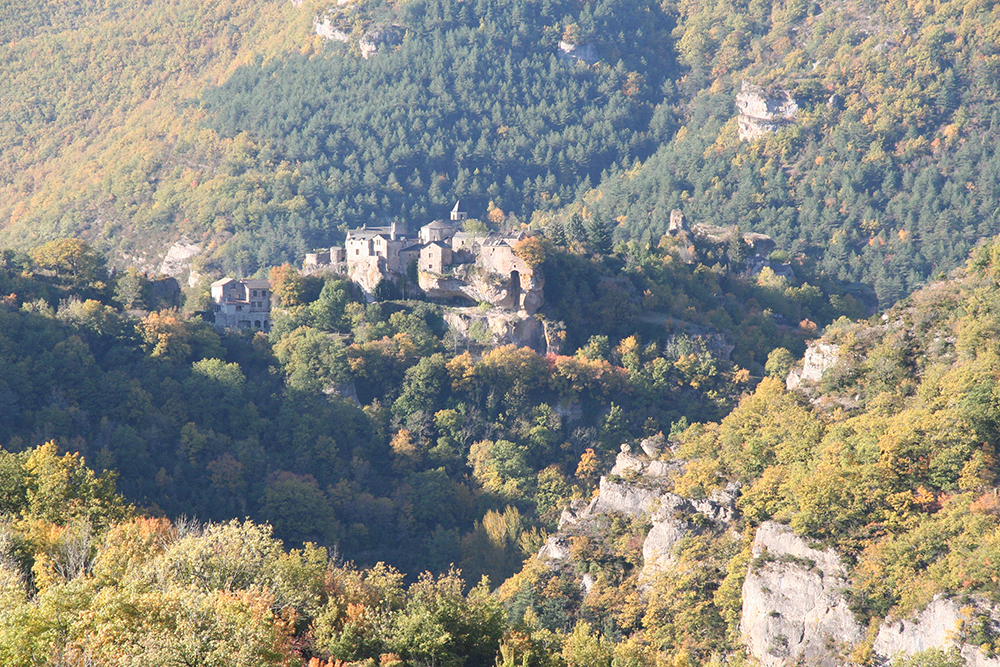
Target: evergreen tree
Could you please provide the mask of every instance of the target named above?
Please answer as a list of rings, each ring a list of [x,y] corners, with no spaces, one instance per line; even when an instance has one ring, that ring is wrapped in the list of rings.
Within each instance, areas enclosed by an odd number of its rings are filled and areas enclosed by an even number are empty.
[[[582,216],[576,211],[567,221],[565,227],[565,235],[569,243],[578,243],[585,240],[585,234]]]
[[[595,213],[586,221],[586,232],[587,240],[593,251],[599,254],[610,254],[612,247],[612,228],[609,222],[599,213]]]

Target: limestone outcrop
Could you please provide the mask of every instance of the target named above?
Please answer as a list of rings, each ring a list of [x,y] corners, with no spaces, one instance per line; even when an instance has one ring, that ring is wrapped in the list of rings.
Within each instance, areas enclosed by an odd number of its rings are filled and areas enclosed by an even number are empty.
[[[444,319],[455,343],[470,346],[496,347],[511,344],[521,347],[527,347],[541,354],[548,353],[543,323],[534,317],[524,314],[492,309],[484,311],[478,308],[454,308],[444,311]]]
[[[330,41],[345,42],[349,41],[351,29],[350,26],[335,22],[330,16],[324,16],[321,20],[318,16],[314,23],[314,30],[317,35]]]
[[[179,278],[190,269],[193,258],[202,252],[202,246],[186,238],[182,238],[170,246],[159,268],[159,273],[170,277]]]
[[[398,45],[402,42],[403,34],[403,30],[398,26],[378,26],[366,32],[359,40],[358,46],[363,58],[367,59],[376,54],[379,48],[383,46],[389,47]]]
[[[836,365],[841,357],[840,346],[817,340],[808,343],[801,369],[792,369],[786,379],[786,386],[789,391],[799,388],[804,382],[811,383],[818,383],[826,372]]]
[[[752,548],[753,560],[749,567],[742,591],[743,604],[740,629],[749,652],[766,667],[788,667],[799,663],[824,667],[835,667],[845,662],[841,654],[863,638],[862,630],[854,618],[843,592],[847,585],[846,573],[837,554],[831,548],[821,551],[810,547],[787,526],[768,521],[758,528]]]
[[[529,315],[536,313],[543,303],[544,278],[541,273],[522,266],[520,271],[513,269],[503,273],[480,263],[455,265],[446,273],[438,274],[422,271],[418,275],[419,286],[430,298],[443,300],[456,299],[486,304],[511,311],[522,311]]]
[[[987,656],[979,647],[966,642],[968,626],[973,620],[989,623],[995,633],[1000,614],[985,601],[973,599],[961,605],[950,599],[937,597],[913,618],[905,619],[887,619],[883,622],[873,645],[873,651],[877,660],[887,664],[899,656],[907,656],[930,649],[956,649],[969,667],[1000,667],[1000,658]]]
[[[579,61],[589,65],[593,65],[599,61],[600,57],[595,46],[591,43],[575,44],[564,41],[560,41],[558,45],[558,50],[557,55],[560,60],[567,61]]]
[[[875,621],[878,630],[875,636],[859,623],[849,606],[847,594],[851,584],[848,569],[833,549],[819,549],[795,534],[789,526],[766,520],[756,530],[742,590],[742,605],[739,629],[748,653],[764,667],[837,667],[850,663],[852,652],[871,643],[874,664],[890,667],[896,659],[930,649],[957,650],[969,667],[1000,667],[1000,660],[976,645],[978,635],[996,636],[1000,631],[1000,609],[983,599],[964,597],[960,601],[939,597],[913,616]],[[600,480],[599,491],[591,501],[575,500],[561,514],[558,531],[549,537],[537,557],[555,570],[570,565],[572,539],[599,531],[607,514],[617,514],[638,518],[650,526],[642,546],[641,582],[677,566],[675,558],[677,544],[686,538],[712,531],[719,536],[729,535],[739,518],[736,501],[741,489],[735,484],[714,491],[707,499],[688,498],[672,492],[672,480],[686,468],[684,462],[671,457],[668,445],[661,436],[643,441],[637,449],[623,444],[611,472]],[[581,589],[588,590],[594,579],[585,582],[579,573]]]
[[[569,558],[568,544],[570,536],[583,532],[602,515],[616,513],[649,521],[651,526],[642,546],[643,560],[642,579],[672,566],[672,549],[685,537],[699,534],[710,527],[726,528],[736,517],[735,503],[739,490],[737,484],[714,492],[708,498],[698,499],[687,498],[668,490],[672,476],[683,472],[684,464],[678,460],[658,458],[665,446],[662,436],[645,439],[636,453],[627,445],[623,445],[610,474],[601,478],[598,493],[589,504],[577,500],[561,514],[558,532],[550,537],[538,554],[540,559],[556,563]]]
[[[781,89],[766,89],[743,80],[740,92],[736,95],[736,106],[739,112],[738,120],[739,138],[744,141],[751,141],[777,131],[788,125],[793,121],[798,110],[798,106],[790,91]]]

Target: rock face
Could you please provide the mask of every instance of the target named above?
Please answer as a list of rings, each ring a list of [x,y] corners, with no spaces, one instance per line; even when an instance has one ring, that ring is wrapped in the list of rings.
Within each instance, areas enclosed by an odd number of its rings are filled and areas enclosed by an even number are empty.
[[[800,662],[818,667],[835,667],[846,662],[837,654],[861,640],[863,635],[842,593],[847,585],[844,569],[838,556],[831,550],[819,551],[811,548],[788,527],[774,522],[764,522],[758,530],[753,545],[753,557],[742,590],[743,605],[740,629],[749,652],[766,667],[789,667]]]
[[[367,59],[376,54],[380,46],[394,46],[402,43],[403,33],[401,28],[397,26],[387,26],[383,27],[376,27],[368,31],[358,42],[358,46],[362,56]]]
[[[808,345],[804,356],[802,370],[793,369],[786,379],[786,386],[789,391],[797,388],[804,382],[816,383],[820,381],[825,373],[839,361],[841,356],[839,346],[821,341],[812,341]]]
[[[318,17],[314,22],[314,30],[316,34],[330,41],[347,42],[350,36],[350,27],[335,24],[329,16],[325,16],[321,21]]]
[[[996,629],[997,613],[986,602],[973,600],[962,608],[952,600],[938,597],[912,619],[896,620],[886,620],[882,625],[872,647],[877,659],[888,662],[901,655],[909,655],[930,649],[958,649],[968,667],[1000,667],[1000,658],[986,656],[978,647],[963,641],[965,624],[974,617],[989,617],[989,621]]]
[[[378,284],[383,279],[384,274],[379,261],[380,257],[368,257],[361,261],[353,262],[350,266],[348,275],[349,279],[358,284],[366,295],[372,294]]]
[[[511,311],[522,311],[529,315],[536,313],[543,303],[544,276],[538,271],[533,271],[525,266],[519,267],[521,271],[509,270],[504,274],[496,267],[470,264],[461,264],[452,267],[448,274],[440,275],[421,271],[418,275],[420,288],[430,297],[436,299],[462,299],[476,303],[484,302],[496,307]],[[516,285],[511,277],[513,272],[518,276]]]
[[[574,44],[564,41],[560,41],[558,45],[558,50],[557,55],[560,60],[569,61],[579,61],[591,65],[599,61],[600,57],[594,45],[589,43],[583,44]]]
[[[493,310],[482,311],[477,308],[464,308],[460,309],[448,309],[444,314],[445,322],[456,337],[488,347],[494,347],[511,344],[521,347],[527,347],[541,354],[545,354],[547,350],[546,338],[543,324],[538,319],[524,314]]]
[[[177,278],[183,275],[190,267],[192,259],[202,251],[201,246],[185,238],[181,238],[169,248],[159,268],[159,273],[172,277]]]
[[[575,533],[583,531],[602,514],[617,513],[648,520],[652,525],[643,543],[643,569],[640,576],[644,578],[673,566],[673,547],[684,537],[699,534],[705,530],[725,527],[736,517],[735,502],[739,489],[735,484],[714,492],[706,499],[693,499],[684,497],[667,490],[670,477],[683,471],[684,464],[678,461],[653,459],[645,453],[652,450],[658,454],[664,445],[663,438],[659,436],[642,441],[639,453],[633,453],[628,445],[623,446],[609,475],[601,478],[597,496],[588,504],[577,500],[561,514],[558,533],[550,537],[539,553],[539,559],[556,563],[569,557],[568,538]]]
[[[779,130],[792,122],[798,110],[798,105],[788,90],[768,90],[743,80],[740,92],[736,95],[736,104],[738,111],[739,138],[744,141],[751,141]]]

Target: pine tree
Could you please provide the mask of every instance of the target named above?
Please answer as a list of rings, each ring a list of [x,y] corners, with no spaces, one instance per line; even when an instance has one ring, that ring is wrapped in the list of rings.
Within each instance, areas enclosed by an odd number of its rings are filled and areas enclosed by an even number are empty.
[[[587,239],[593,251],[600,254],[609,254],[612,247],[612,230],[611,226],[602,215],[596,213],[586,222],[586,229]]]
[[[567,238],[567,242],[571,243],[576,242],[580,242],[584,240],[585,235],[582,216],[578,213],[574,213],[565,224],[565,233]]]

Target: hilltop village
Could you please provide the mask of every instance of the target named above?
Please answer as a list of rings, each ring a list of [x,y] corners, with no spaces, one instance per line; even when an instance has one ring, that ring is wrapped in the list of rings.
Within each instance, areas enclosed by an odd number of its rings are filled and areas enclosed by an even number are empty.
[[[461,305],[475,305],[484,302],[507,311],[535,314],[542,304],[543,279],[539,273],[517,254],[517,246],[532,234],[523,231],[495,232],[465,230],[468,215],[459,200],[452,209],[449,220],[435,220],[422,226],[414,236],[398,223],[376,227],[365,226],[348,231],[344,247],[334,247],[306,254],[303,273],[334,271],[342,273],[358,284],[367,295],[371,295],[381,281],[415,281],[428,297]]]
[[[428,298],[447,305],[462,306],[488,305],[496,311],[489,319],[493,328],[525,327],[543,304],[544,277],[538,267],[524,259],[532,254],[520,252],[521,245],[541,234],[533,230],[492,232],[471,220],[459,200],[450,212],[449,220],[438,219],[420,227],[415,236],[397,221],[385,226],[364,226],[347,231],[344,246],[333,246],[305,254],[301,274],[336,273],[356,283],[368,299],[375,299],[380,284],[415,286]],[[769,260],[768,254],[775,249],[775,242],[767,235],[700,223],[690,226],[680,210],[673,210],[666,236],[676,241],[679,258],[686,263],[700,262],[705,251],[728,244],[735,233],[739,233],[748,253],[742,261],[745,271],[756,276],[766,267],[782,278],[794,278],[790,265]],[[236,328],[270,330],[271,289],[267,280],[225,277],[212,284],[211,291],[216,329]],[[527,334],[501,335],[500,340],[534,341],[542,332]]]

